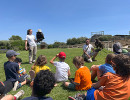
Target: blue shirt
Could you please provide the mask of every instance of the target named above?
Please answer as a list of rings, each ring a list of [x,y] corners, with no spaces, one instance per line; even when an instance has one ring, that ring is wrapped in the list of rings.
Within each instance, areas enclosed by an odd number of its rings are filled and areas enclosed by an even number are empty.
[[[21,100],[54,100],[50,97],[39,97],[29,96],[31,97],[27,97]]]
[[[108,72],[114,73],[115,75],[115,71],[114,71],[112,66],[110,64],[106,63],[104,64],[99,66],[99,70],[103,73],[101,74],[104,74]]]
[[[14,82],[18,80],[19,76],[18,72],[19,70],[19,65],[17,63],[8,61],[4,63],[4,72],[5,70],[6,81],[10,81]]]

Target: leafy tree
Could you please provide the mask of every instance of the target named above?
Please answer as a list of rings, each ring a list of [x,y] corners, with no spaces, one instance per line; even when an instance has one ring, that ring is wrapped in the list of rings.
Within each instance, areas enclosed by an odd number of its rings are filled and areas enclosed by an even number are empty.
[[[16,35],[17,36],[13,35],[11,35],[13,36],[8,39],[11,40],[22,40],[22,38],[21,37]]]
[[[112,39],[112,35],[105,35],[98,38],[100,39],[98,40],[103,41],[110,41]]]
[[[78,37],[80,38],[76,38],[68,39],[67,41],[67,45],[73,45],[78,44],[85,43],[86,37]]]

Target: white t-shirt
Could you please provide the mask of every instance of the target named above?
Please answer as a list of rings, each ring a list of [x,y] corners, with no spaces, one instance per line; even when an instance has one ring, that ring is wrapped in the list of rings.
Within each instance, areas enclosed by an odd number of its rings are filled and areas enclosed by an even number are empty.
[[[67,81],[68,79],[68,71],[70,68],[68,64],[64,62],[58,62],[56,61],[52,64],[54,64],[55,67],[56,65],[56,70],[55,77],[57,82],[63,81]]]
[[[35,40],[35,36],[33,35],[27,35],[26,38],[27,42],[28,40],[29,46],[37,46],[34,40]]]
[[[89,56],[91,53],[91,49],[94,48],[91,44],[87,45],[85,44],[83,47],[83,51],[84,49]]]

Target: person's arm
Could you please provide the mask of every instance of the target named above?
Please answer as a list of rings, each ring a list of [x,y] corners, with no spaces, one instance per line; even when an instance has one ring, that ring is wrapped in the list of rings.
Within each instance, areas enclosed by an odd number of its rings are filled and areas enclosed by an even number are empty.
[[[25,50],[27,50],[27,40],[25,40]]]
[[[105,86],[105,85],[107,82],[109,76],[107,75],[103,75],[99,81],[97,82],[92,84],[92,87],[97,88],[102,87],[100,86]]]
[[[33,66],[32,64],[31,70],[34,70],[35,63]]]
[[[54,60],[60,55],[58,54],[49,61],[51,62],[49,63],[54,64]]]
[[[68,71],[68,77],[72,76],[71,75],[70,68]]]
[[[83,48],[83,53],[89,58],[91,58],[86,52]]]
[[[92,51],[95,52],[94,48],[92,48]]]

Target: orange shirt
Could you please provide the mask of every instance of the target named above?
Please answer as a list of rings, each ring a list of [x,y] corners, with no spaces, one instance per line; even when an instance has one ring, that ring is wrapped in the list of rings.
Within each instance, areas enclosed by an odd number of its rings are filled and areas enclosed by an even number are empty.
[[[83,67],[78,69],[75,74],[75,78],[74,82],[77,83],[81,84],[80,85],[76,85],[76,90],[86,90],[90,89],[92,84],[91,80],[91,76],[90,71],[86,66]]]
[[[106,86],[102,89],[104,90],[95,90],[94,95],[95,100],[128,100],[128,99],[130,96],[130,92],[129,88],[130,89],[128,85],[130,83],[130,79],[126,79],[122,77],[121,78],[118,74],[114,74],[109,72],[105,74],[103,74],[105,75],[101,77],[100,81],[99,81],[101,86]]]

